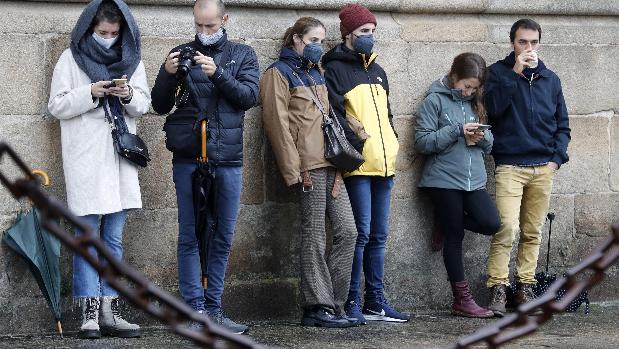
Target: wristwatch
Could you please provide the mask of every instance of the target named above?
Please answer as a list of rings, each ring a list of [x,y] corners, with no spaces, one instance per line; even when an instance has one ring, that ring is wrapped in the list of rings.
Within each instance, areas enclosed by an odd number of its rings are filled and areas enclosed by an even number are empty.
[[[133,95],[133,89],[131,85],[127,85],[129,90],[129,95],[126,97],[121,98],[121,102],[124,104],[129,104],[131,102]]]

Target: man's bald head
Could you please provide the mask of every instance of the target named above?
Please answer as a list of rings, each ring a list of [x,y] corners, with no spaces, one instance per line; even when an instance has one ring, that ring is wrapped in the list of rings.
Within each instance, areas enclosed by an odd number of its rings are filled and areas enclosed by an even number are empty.
[[[223,0],[196,0],[194,3],[194,8],[193,6],[194,11],[197,10],[204,10],[209,8],[212,6],[217,6],[218,16],[224,16],[225,12],[225,5]]]

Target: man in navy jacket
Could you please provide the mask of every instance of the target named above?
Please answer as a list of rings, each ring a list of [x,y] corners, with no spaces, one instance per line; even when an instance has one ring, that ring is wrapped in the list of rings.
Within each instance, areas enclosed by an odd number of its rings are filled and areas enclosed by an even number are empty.
[[[492,240],[489,258],[487,287],[491,289],[492,299],[488,307],[501,317],[505,313],[506,287],[509,283],[509,264],[513,241],[519,230],[520,234],[516,265],[516,280],[519,286],[516,295],[516,303],[526,303],[533,297],[532,287],[536,282],[535,273],[539,251],[541,229],[548,210],[553,178],[560,166],[569,160],[567,150],[570,139],[569,121],[560,81],[557,75],[546,67],[537,56],[542,31],[540,25],[531,19],[521,19],[512,26],[510,33],[513,52],[504,59],[491,65],[485,86],[486,94],[485,102],[495,138],[492,154],[496,165],[496,201],[501,220],[501,228]]]
[[[176,104],[176,110],[168,117],[167,126],[178,125],[184,120],[192,121],[186,131],[186,139],[195,139],[196,144],[189,143],[191,149],[171,144],[171,134],[167,134],[166,146],[173,152],[173,177],[177,197],[179,232],[177,256],[178,260],[179,288],[182,297],[195,311],[205,312],[215,322],[234,333],[244,333],[248,327],[236,323],[224,316],[221,307],[225,273],[240,205],[242,180],[243,142],[243,123],[245,111],[256,105],[258,100],[259,69],[256,54],[250,46],[229,42],[223,25],[229,20],[222,0],[197,0],[193,7],[196,35],[195,40],[173,49],[161,67],[152,91],[152,107],[158,114],[168,114]],[[208,119],[207,140],[207,151],[209,162],[215,173],[217,225],[209,241],[207,262],[208,268],[208,285],[202,285],[201,267],[195,228],[192,176],[197,167],[196,157],[200,152],[200,145],[192,128],[193,119]],[[187,99],[177,96],[179,82],[175,76],[179,65],[179,50],[189,46],[197,52],[185,80],[189,93]]]

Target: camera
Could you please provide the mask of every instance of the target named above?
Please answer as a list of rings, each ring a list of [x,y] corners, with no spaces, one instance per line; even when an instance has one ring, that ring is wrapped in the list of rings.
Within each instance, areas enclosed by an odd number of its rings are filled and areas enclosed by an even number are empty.
[[[183,48],[179,51],[180,53],[178,57],[179,61],[178,62],[178,67],[176,75],[177,80],[185,79],[194,63],[193,58],[197,55],[194,48],[189,46]]]

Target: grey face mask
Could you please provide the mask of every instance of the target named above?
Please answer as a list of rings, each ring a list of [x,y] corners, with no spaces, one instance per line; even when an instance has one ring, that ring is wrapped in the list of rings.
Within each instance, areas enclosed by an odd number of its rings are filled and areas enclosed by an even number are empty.
[[[216,33],[209,35],[200,32],[198,33],[197,34],[200,41],[204,46],[208,46],[212,45],[216,43],[222,38],[224,33],[223,28],[220,28]]]

